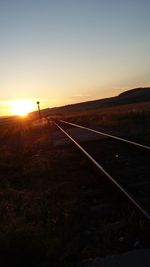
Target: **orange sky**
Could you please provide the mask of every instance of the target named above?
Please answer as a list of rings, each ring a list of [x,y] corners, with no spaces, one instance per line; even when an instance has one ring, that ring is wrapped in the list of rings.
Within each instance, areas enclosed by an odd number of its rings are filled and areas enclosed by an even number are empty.
[[[58,106],[68,104],[102,98],[117,95],[121,92],[128,89],[143,86],[150,86],[150,55],[149,51],[150,43],[150,36],[149,32],[150,18],[149,14],[150,6],[150,1],[144,0],[140,1],[130,0],[123,1],[113,0],[107,0],[103,1],[99,0],[79,0],[75,1],[71,0],[44,1],[30,0],[8,0],[1,2],[0,11],[0,16],[1,20],[0,27],[1,44],[0,55],[0,115],[10,115],[13,113],[10,101],[20,99],[29,99],[36,102],[37,100],[41,100],[41,108]]]

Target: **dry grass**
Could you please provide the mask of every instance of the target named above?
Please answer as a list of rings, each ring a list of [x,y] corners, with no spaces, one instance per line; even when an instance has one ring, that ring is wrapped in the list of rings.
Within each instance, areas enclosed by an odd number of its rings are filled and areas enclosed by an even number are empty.
[[[106,255],[113,252],[119,251],[119,248],[113,247],[117,241],[118,236],[111,233],[109,226],[105,226],[106,222],[101,221],[97,230],[101,238],[101,243],[96,242],[96,248],[91,243],[83,244],[82,235],[85,226],[84,217],[81,221],[81,214],[89,205],[89,197],[83,197],[84,190],[86,184],[89,192],[93,183],[93,192],[98,189],[99,180],[88,165],[86,161],[71,148],[59,148],[53,147],[53,132],[55,131],[54,126],[44,123],[26,121],[18,122],[9,126],[1,126],[0,137],[0,169],[1,173],[0,186],[0,212],[1,216],[0,225],[0,246],[1,262],[2,266],[43,266],[73,266],[78,260],[88,257]],[[141,127],[149,122],[150,106],[146,103],[116,107],[103,108],[70,114],[62,118],[64,119],[86,125],[96,125],[109,128],[115,127],[124,130],[127,125],[133,126],[139,122]],[[99,190],[104,191],[102,183]],[[130,213],[129,220],[133,221]],[[103,232],[106,234],[104,239]]]
[[[78,212],[79,192],[84,179],[87,179],[87,173],[84,160],[77,154],[72,153],[72,149],[60,148],[54,148],[52,142],[53,127],[45,124],[30,124],[29,127],[28,121],[14,126],[6,126],[1,130],[0,143],[1,148],[0,163],[1,178],[0,183],[0,195],[1,199],[0,206],[0,212],[1,216],[0,225],[0,249],[2,266],[39,266],[63,266],[64,262],[60,260],[67,248],[67,253],[75,254],[78,249],[76,246],[72,251],[68,250],[68,241],[72,247],[78,226],[76,216]],[[79,168],[77,171],[74,164],[72,165],[68,164],[68,160],[78,164]],[[80,179],[81,175],[83,180]]]
[[[150,102],[143,102],[145,103],[140,103],[123,105],[119,105],[107,107],[102,107],[92,110],[81,111],[76,112],[59,117],[59,119],[63,119],[86,126],[98,126],[105,130],[109,130],[120,133],[122,135],[127,135],[132,137],[150,146]]]

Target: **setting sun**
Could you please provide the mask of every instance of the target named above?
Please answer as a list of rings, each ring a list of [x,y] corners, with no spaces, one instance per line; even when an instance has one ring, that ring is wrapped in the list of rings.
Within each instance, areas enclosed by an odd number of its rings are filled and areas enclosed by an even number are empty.
[[[35,107],[35,102],[34,104],[33,100],[14,100],[16,101],[12,101],[11,104],[11,111],[13,115],[26,116],[29,112],[33,111]]]

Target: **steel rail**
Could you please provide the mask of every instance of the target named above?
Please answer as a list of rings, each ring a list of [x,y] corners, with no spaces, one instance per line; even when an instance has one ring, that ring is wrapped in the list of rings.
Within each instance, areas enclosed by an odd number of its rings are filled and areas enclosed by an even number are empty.
[[[86,127],[72,123],[62,120],[59,121],[75,127],[90,131],[98,134],[112,138],[120,141],[123,142],[134,145],[135,146],[136,146],[146,149],[150,150],[150,147],[148,146],[143,145],[139,143],[135,142],[119,137],[109,134],[99,131]]]
[[[145,217],[146,219],[150,220],[150,213],[132,197],[133,196],[129,194],[115,179],[99,164],[87,151],[72,138],[68,133],[55,122],[53,123],[71,140],[78,148],[98,169],[101,172],[118,188],[132,203]]]

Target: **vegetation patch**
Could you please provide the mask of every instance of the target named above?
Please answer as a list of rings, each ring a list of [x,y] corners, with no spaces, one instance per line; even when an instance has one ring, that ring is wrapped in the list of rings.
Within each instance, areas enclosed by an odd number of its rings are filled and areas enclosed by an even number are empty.
[[[72,146],[60,147],[53,146],[53,137],[56,130],[55,126],[51,123],[34,123],[31,121],[25,120],[6,126],[1,126],[0,139],[1,154],[0,155],[0,170],[1,174],[0,185],[0,212],[1,216],[0,225],[0,244],[1,262],[2,266],[50,266],[75,266],[81,260],[91,257],[103,256],[132,249],[137,245],[144,247],[149,245],[148,239],[149,233],[143,226],[142,221],[130,206],[125,206],[108,185],[103,176],[98,173],[88,163]],[[149,106],[144,108],[143,104],[137,104],[137,106],[128,106],[123,110],[119,107],[104,109],[99,109],[66,115],[58,118],[64,119],[85,125],[96,125],[109,128],[115,127],[123,130],[126,125],[130,126],[134,122],[137,126],[136,130],[140,133],[139,129],[149,122]],[[148,143],[149,139],[144,136],[143,140]],[[135,243],[137,238],[144,241]],[[140,107],[141,111],[136,111],[132,111]],[[113,201],[113,208],[108,208]],[[142,124],[138,127],[138,121]]]

